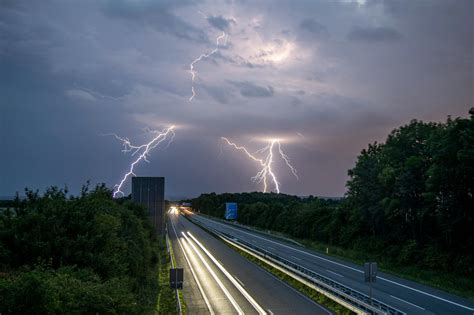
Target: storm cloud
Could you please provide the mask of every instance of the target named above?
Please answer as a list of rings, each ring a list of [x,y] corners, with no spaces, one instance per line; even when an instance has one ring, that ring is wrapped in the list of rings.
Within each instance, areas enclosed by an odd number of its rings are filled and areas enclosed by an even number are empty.
[[[365,42],[373,43],[376,42],[384,42],[397,41],[401,39],[402,35],[396,30],[392,28],[388,27],[354,27],[347,36],[349,40]]]
[[[229,83],[233,85],[239,89],[242,96],[251,97],[269,97],[273,96],[274,92],[274,88],[271,86],[260,86],[251,82],[245,81],[229,81]]]
[[[228,31],[231,26],[236,23],[235,19],[231,18],[226,18],[220,15],[218,16],[211,16],[207,17],[207,21],[213,26],[218,29],[224,31]]]
[[[122,144],[106,134],[115,133],[139,144],[151,138],[146,128],[157,129],[176,124],[176,138],[170,146],[154,149],[147,163],[138,165],[136,175],[165,176],[167,197],[193,196],[202,192],[249,191],[260,190],[261,186],[249,180],[259,170],[257,165],[219,140],[223,135],[254,152],[264,146],[262,139],[278,137],[286,140],[283,145],[301,177],[297,181],[283,165],[275,164],[283,192],[302,195],[342,196],[346,190],[347,170],[353,166],[358,154],[369,142],[383,141],[391,130],[413,119],[443,121],[448,116],[465,116],[473,103],[473,74],[474,2],[469,0],[447,1],[287,1],[229,2],[152,0],[68,1],[55,0],[33,1],[0,1],[0,175],[0,196],[11,195],[25,187],[43,189],[50,185],[66,185],[75,193],[88,179],[93,183],[104,182],[112,188],[129,166],[130,156],[122,152]],[[201,55],[211,53],[223,30],[228,36],[226,41],[221,41],[217,52],[195,63],[195,97],[192,101],[190,63]],[[128,182],[124,192],[131,191]]]
[[[329,35],[328,28],[317,21],[313,18],[308,18],[303,20],[300,24],[300,28],[308,32],[313,36],[317,38],[327,38]]]

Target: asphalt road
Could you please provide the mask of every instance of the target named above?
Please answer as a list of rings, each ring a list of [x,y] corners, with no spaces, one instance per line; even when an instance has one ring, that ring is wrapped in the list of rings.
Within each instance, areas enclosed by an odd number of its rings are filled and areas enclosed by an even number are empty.
[[[222,242],[178,214],[169,214],[168,229],[178,267],[184,267],[184,280],[183,293],[187,309],[190,314],[258,314],[260,309],[260,313],[273,314],[332,314],[305,296],[301,294],[266,271],[248,260]]]
[[[201,216],[193,215],[193,219],[198,220],[201,224],[226,233],[265,249],[280,256],[358,291],[367,294],[369,290],[364,281],[363,267],[355,264],[333,258],[271,237],[260,233],[247,230]],[[373,297],[408,314],[451,314],[474,315],[474,302],[467,299],[444,292],[440,290],[380,272],[379,271],[377,281],[373,286]]]

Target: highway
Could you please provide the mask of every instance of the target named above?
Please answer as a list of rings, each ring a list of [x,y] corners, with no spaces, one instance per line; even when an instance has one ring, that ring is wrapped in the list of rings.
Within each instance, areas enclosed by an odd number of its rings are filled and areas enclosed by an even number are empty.
[[[293,262],[358,291],[368,295],[368,287],[364,282],[363,267],[306,249],[297,245],[277,239],[267,235],[221,222],[197,215],[192,215],[193,219],[198,221],[203,225],[253,244]],[[467,299],[444,292],[440,290],[380,272],[377,277],[377,281],[373,286],[373,297],[386,304],[408,314],[451,314],[474,315],[474,302]]]
[[[245,258],[225,244],[175,212],[169,214],[168,227],[168,232],[176,258],[177,267],[184,267],[184,274],[183,295],[188,313],[195,314],[332,314],[330,312]]]

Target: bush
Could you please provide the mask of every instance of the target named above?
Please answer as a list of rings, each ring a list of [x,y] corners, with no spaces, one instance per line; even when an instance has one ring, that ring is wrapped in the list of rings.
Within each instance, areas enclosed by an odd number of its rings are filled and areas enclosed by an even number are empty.
[[[132,204],[128,201],[116,202],[112,197],[111,191],[102,185],[89,192],[88,187],[84,187],[79,197],[67,197],[67,189],[49,188],[42,197],[36,192],[26,190],[27,200],[23,201],[18,200],[13,208],[0,214],[0,294],[2,301],[0,308],[0,314],[138,314],[151,313],[155,306],[158,288],[158,243],[151,225],[143,208]]]

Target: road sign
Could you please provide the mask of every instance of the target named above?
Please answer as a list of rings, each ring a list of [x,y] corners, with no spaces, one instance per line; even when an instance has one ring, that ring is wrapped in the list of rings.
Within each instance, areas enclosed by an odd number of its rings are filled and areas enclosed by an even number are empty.
[[[183,268],[171,268],[170,271],[170,287],[173,289],[181,289],[183,288],[183,284],[184,276]]]
[[[365,282],[368,283],[372,283],[376,282],[377,270],[377,263],[375,262],[369,262],[364,264],[364,268]]]
[[[237,218],[237,203],[229,202],[226,203],[225,219],[228,220],[236,220]]]

